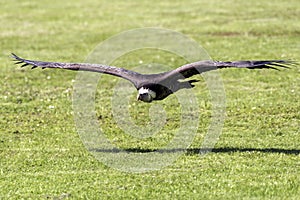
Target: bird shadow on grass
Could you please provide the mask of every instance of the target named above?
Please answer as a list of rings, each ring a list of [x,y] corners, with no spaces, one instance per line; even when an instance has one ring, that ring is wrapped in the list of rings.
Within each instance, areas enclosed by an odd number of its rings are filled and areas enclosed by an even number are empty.
[[[237,153],[250,152],[271,153],[283,154],[292,155],[299,155],[300,153],[300,149],[291,149],[271,148],[241,148],[225,147],[223,148],[206,149],[204,148],[190,148],[182,149],[184,148],[164,149],[148,149],[136,148],[116,149],[118,148],[110,149],[98,149],[100,148],[92,149],[88,149],[93,152],[112,153],[128,152],[129,153],[148,153],[152,152],[163,153],[185,153],[188,155],[200,154],[212,152],[210,153]]]

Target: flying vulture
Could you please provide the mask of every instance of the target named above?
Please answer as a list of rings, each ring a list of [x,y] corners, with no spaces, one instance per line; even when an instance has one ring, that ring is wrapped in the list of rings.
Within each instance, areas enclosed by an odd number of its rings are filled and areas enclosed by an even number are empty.
[[[60,69],[87,71],[102,73],[117,76],[126,79],[132,83],[138,91],[137,99],[146,102],[151,102],[154,100],[160,100],[164,99],[171,94],[181,89],[194,87],[193,83],[198,81],[196,80],[184,80],[198,74],[209,71],[221,68],[237,68],[260,69],[276,69],[281,67],[286,68],[294,63],[293,61],[281,60],[266,60],[244,61],[231,61],[227,62],[219,61],[213,61],[209,60],[190,63],[173,70],[156,74],[143,74],[122,68],[121,68],[99,64],[79,63],[69,63],[51,62],[37,61],[24,59],[12,53],[12,57],[16,60],[16,64],[24,64],[20,67],[24,67],[30,65],[33,69],[37,67],[46,68],[62,68]]]

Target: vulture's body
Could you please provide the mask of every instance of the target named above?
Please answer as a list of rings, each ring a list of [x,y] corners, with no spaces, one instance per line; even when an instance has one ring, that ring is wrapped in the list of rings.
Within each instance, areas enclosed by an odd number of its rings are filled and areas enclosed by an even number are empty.
[[[57,68],[71,70],[89,71],[113,75],[126,79],[134,85],[138,91],[138,100],[146,102],[150,102],[154,100],[161,100],[173,93],[181,89],[195,87],[192,83],[198,80],[184,80],[200,73],[221,68],[230,68],[228,67],[237,68],[260,69],[268,68],[271,69],[276,69],[282,67],[287,68],[288,65],[294,64],[294,62],[282,60],[238,61],[227,62],[215,61],[200,61],[184,65],[176,69],[166,72],[155,74],[141,74],[127,69],[99,64],[79,63],[69,63],[49,62],[29,60],[21,58],[14,54],[11,55],[17,61],[16,64],[23,64],[22,67],[30,65],[34,68],[38,67],[45,68]]]

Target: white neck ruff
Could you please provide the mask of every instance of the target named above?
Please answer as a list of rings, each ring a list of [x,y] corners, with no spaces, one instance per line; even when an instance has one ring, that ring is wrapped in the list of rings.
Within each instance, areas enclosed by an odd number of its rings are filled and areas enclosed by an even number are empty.
[[[156,97],[156,93],[153,91],[147,88],[142,87],[142,88],[139,89],[139,94],[143,94],[148,93],[152,98],[152,99]]]

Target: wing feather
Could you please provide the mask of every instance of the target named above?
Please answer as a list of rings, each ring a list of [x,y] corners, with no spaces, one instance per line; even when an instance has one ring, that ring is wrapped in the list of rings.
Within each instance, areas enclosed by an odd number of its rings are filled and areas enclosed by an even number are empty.
[[[174,70],[164,73],[163,78],[175,78],[175,79],[183,76],[186,78],[188,78],[194,75],[203,73],[209,71],[224,68],[238,68],[259,69],[274,69],[278,70],[278,68],[288,68],[292,65],[297,64],[297,63],[293,61],[281,60],[274,60],[242,61],[232,61],[228,62],[218,61],[212,61],[209,60],[205,61],[200,61],[184,65]]]
[[[70,70],[81,71],[89,71],[101,73],[108,74],[123,78],[128,80],[133,83],[136,88],[139,84],[139,80],[143,75],[133,71],[122,68],[121,68],[99,64],[79,63],[69,63],[51,62],[37,61],[24,59],[20,57],[13,53],[12,54],[12,58],[14,58],[17,62],[14,64],[24,64],[20,66],[23,67],[30,65],[32,66],[32,69],[39,67],[43,68],[57,68]]]

